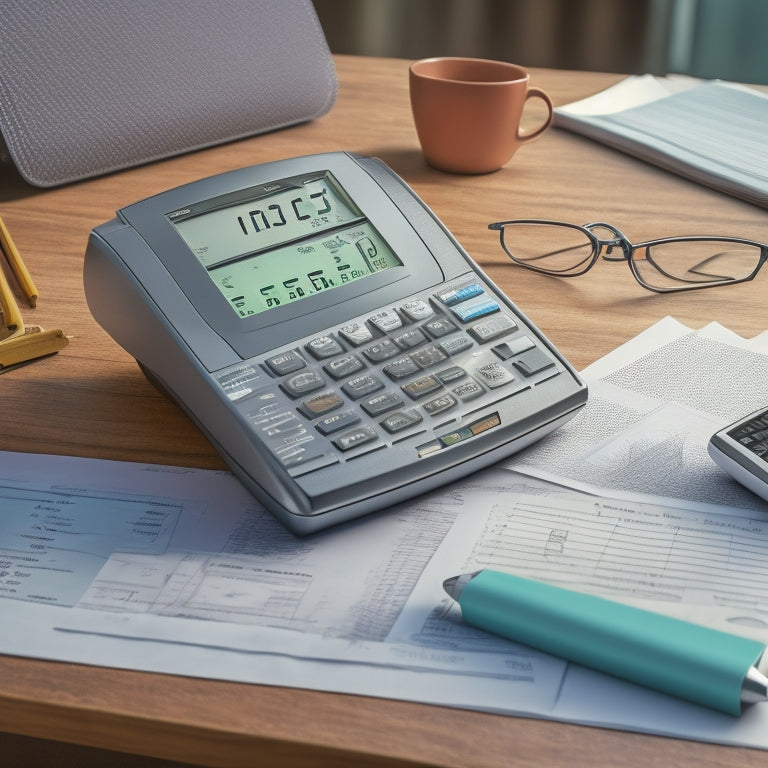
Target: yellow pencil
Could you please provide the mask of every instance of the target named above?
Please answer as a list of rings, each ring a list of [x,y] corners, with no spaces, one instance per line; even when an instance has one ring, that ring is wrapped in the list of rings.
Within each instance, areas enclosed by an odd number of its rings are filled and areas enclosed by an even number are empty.
[[[68,344],[68,339],[60,329],[47,331],[29,329],[30,332],[13,339],[0,343],[0,373],[10,367],[55,353]]]
[[[2,316],[2,325],[0,325],[0,339],[7,339],[24,333],[24,324],[16,301],[5,274],[4,270],[0,266],[0,308]]]
[[[38,292],[29,272],[4,223],[0,217],[0,245],[22,289],[25,293],[31,307],[35,307],[38,296]]]

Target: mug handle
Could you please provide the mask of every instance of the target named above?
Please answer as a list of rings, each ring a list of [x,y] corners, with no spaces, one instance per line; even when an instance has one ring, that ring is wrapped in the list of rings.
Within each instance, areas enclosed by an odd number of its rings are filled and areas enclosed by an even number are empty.
[[[530,87],[526,92],[525,103],[531,98],[538,98],[544,101],[548,109],[548,114],[543,124],[537,128],[526,133],[521,133],[518,126],[517,137],[520,142],[531,140],[539,136],[551,125],[553,118],[553,105],[551,100],[547,93],[540,89],[535,87]]]

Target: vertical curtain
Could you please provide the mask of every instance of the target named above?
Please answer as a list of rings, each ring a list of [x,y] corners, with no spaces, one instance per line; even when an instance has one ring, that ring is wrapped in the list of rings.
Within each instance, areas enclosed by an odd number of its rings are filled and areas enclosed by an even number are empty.
[[[531,66],[624,72],[664,72],[667,58],[669,19],[674,0],[635,0],[628,2],[613,0],[313,0],[333,52],[416,58],[435,55],[461,55],[497,58]]]
[[[768,84],[768,56],[766,52],[766,33],[768,29],[768,3],[763,0],[675,0],[671,28],[669,69],[703,78],[717,78],[742,82]]]

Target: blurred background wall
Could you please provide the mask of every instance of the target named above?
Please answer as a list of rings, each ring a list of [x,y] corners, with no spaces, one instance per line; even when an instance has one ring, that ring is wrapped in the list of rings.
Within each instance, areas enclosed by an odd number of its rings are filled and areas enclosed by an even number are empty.
[[[547,67],[633,73],[667,74],[671,72],[757,83],[768,83],[768,57],[765,40],[768,29],[768,0],[313,0],[332,52],[416,59],[436,55],[460,55],[502,59],[531,67]]]

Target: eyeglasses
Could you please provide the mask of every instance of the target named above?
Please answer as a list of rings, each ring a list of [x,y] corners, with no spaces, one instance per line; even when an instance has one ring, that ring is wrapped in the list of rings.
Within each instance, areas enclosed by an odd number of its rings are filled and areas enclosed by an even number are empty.
[[[499,230],[502,248],[516,264],[541,273],[561,277],[572,277],[584,274],[593,267],[603,250],[603,258],[608,261],[626,261],[637,281],[646,289],[662,293],[728,285],[752,280],[768,258],[768,246],[747,239],[724,237],[671,237],[633,244],[614,226],[600,222],[578,226],[562,222],[530,219],[499,222],[488,225],[490,230]]]

